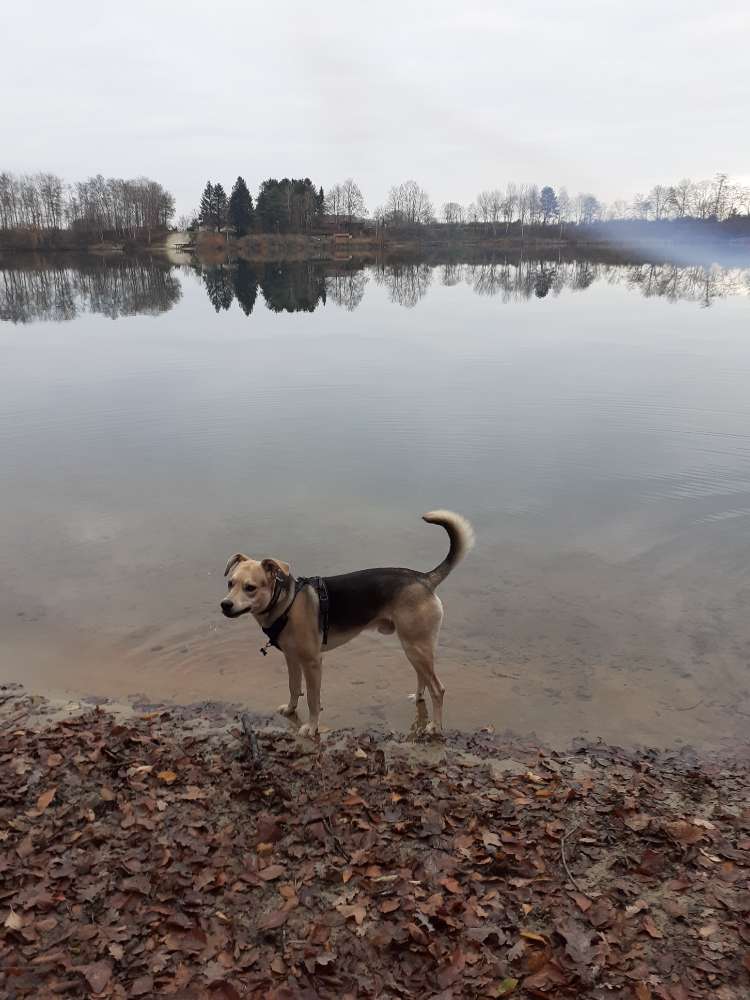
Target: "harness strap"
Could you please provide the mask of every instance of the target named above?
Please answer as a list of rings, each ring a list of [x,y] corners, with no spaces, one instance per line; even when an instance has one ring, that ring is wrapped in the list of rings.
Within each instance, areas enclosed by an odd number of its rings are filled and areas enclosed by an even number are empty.
[[[317,591],[319,602],[319,627],[322,634],[322,644],[326,645],[328,637],[329,625],[329,598],[324,578],[320,577],[308,578],[300,577],[295,582],[294,594],[288,607],[278,618],[267,627],[262,627],[262,630],[269,640],[260,650],[263,655],[267,655],[268,649],[272,647],[278,648],[278,640],[288,622],[290,611],[300,591],[307,586],[311,586]],[[266,611],[273,607],[278,598],[275,585],[274,595]],[[281,582],[277,576],[277,585]]]
[[[328,640],[329,622],[329,597],[324,578],[320,577],[315,577],[310,582],[317,592],[319,600],[319,627],[322,634],[322,645],[326,645]]]

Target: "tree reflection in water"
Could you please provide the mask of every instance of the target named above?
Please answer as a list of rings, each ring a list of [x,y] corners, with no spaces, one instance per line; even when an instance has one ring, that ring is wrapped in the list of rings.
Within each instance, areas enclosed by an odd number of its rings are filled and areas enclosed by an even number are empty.
[[[171,309],[181,298],[181,286],[174,267],[157,258],[147,257],[96,257],[92,255],[26,255],[0,262],[0,319],[22,324],[38,321],[69,321],[84,313],[100,314],[112,319],[140,314],[158,315]]]
[[[352,312],[362,304],[370,278],[387,292],[390,302],[413,309],[429,291],[434,276],[445,289],[465,283],[478,295],[497,297],[504,303],[554,298],[567,290],[581,293],[598,282],[622,286],[645,296],[692,302],[708,308],[715,300],[734,295],[750,295],[750,268],[565,258],[555,259],[509,257],[475,262],[392,260],[361,266],[351,261],[250,262],[243,260],[194,267],[217,314],[229,310],[235,300],[246,317],[252,315],[260,289],[267,308],[274,312],[311,312],[329,300],[338,307]],[[114,318],[139,314],[159,315],[171,309],[181,298],[181,286],[176,267],[157,257],[96,257],[92,255],[57,254],[16,257],[0,262],[0,319],[20,324],[43,320],[65,321],[87,312]]]

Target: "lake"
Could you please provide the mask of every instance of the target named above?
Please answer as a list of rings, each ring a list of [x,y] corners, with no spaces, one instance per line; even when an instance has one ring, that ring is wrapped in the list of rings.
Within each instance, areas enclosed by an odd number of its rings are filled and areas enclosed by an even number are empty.
[[[350,261],[192,267],[157,258],[30,257],[0,260],[0,613],[2,678],[50,694],[232,701],[265,712],[287,698],[282,654],[260,656],[261,636],[251,619],[229,622],[220,614],[224,563],[234,550],[285,559],[299,575],[332,574],[378,564],[432,568],[447,550],[445,533],[419,520],[424,510],[455,508],[474,522],[478,547],[441,588],[446,614],[437,669],[446,686],[446,724],[458,728],[493,726],[560,742],[582,735],[627,743],[708,745],[745,737],[750,710],[750,268],[608,259],[387,260],[359,269]],[[378,724],[409,729],[414,675],[394,639],[369,634],[326,658],[322,721],[329,727]]]

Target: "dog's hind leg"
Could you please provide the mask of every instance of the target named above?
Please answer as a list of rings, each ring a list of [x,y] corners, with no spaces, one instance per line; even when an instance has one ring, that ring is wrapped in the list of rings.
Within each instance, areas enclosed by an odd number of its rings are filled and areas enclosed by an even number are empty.
[[[417,673],[417,703],[424,700],[424,689],[429,690],[433,712],[433,724],[427,728],[441,733],[443,725],[443,717],[442,713],[445,689],[435,672],[434,663],[440,626],[442,621],[442,603],[435,595],[428,601],[415,608],[409,608],[394,617],[398,636],[407,657]]]
[[[291,658],[286,658],[289,684],[290,698],[288,703],[279,707],[278,711],[283,715],[289,717],[296,714],[298,701],[302,693],[302,670],[298,660]]]

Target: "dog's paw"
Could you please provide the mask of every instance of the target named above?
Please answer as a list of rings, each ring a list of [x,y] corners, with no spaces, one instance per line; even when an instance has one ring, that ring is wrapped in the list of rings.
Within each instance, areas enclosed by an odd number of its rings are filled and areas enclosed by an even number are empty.
[[[304,723],[299,729],[297,734],[300,736],[315,739],[318,735],[318,731],[317,726],[313,727],[310,723]]]
[[[423,732],[425,736],[431,736],[442,737],[443,733],[441,728],[433,721],[429,721],[425,726]]]
[[[277,710],[280,714],[286,717],[293,717],[297,712],[296,706],[292,707],[286,703],[279,706]]]

